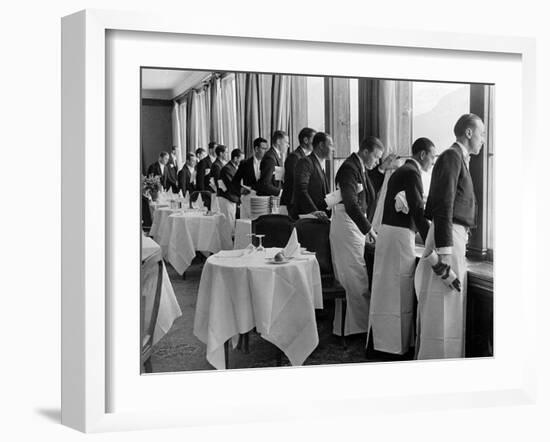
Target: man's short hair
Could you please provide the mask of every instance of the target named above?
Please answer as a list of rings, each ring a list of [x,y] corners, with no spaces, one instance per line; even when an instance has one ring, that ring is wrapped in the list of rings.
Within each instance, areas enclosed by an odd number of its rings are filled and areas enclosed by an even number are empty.
[[[203,155],[201,154],[205,153],[205,149],[201,148],[197,148],[195,151],[195,155],[198,156]]]
[[[326,143],[328,138],[330,135],[324,132],[317,132],[313,138],[312,144],[314,148],[315,147],[317,146],[321,143]]]
[[[218,142],[212,141],[210,143],[209,141],[208,148],[209,150],[214,149],[215,149],[218,144],[216,143]]]
[[[271,138],[271,142],[273,146],[274,145],[278,142],[278,140],[282,139],[287,136],[287,133],[284,131],[280,130],[276,130],[273,134]]]
[[[298,135],[298,140],[301,145],[303,140],[305,138],[311,138],[316,131],[314,129],[307,127],[301,130]]]
[[[475,128],[477,121],[482,121],[478,115],[472,113],[468,113],[461,116],[456,123],[454,127],[454,133],[457,138],[463,136],[468,128]]]
[[[221,144],[216,146],[215,151],[216,156],[218,156],[222,153],[226,151],[226,146]]]
[[[430,139],[423,137],[421,137],[414,141],[414,142],[412,146],[412,154],[415,155],[420,152],[424,151],[428,154],[430,150],[433,146],[434,148],[434,144]]]
[[[261,145],[261,143],[267,143],[267,140],[261,137],[257,137],[253,142],[253,147],[256,148],[260,147]]]
[[[169,156],[169,153],[165,151],[161,151],[159,155],[159,158],[163,158]]]
[[[368,152],[372,152],[376,149],[384,150],[384,146],[380,140],[376,137],[372,136],[366,136],[361,142],[359,146],[359,150],[361,151],[366,149]]]
[[[177,150],[177,146],[172,146],[171,151],[173,152]]]
[[[231,160],[233,160],[235,158],[239,157],[243,155],[243,153],[240,149],[236,148],[231,151]]]
[[[188,162],[191,158],[195,157],[195,154],[192,152],[188,152],[186,155],[186,159]]]

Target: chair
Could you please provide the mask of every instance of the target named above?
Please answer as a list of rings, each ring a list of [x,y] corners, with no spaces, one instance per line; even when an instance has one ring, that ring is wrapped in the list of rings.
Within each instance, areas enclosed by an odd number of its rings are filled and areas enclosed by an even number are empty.
[[[143,195],[142,194],[141,201],[141,206],[142,224],[142,228],[146,234],[147,233],[149,232],[152,225],[152,221],[151,210],[149,206],[149,201],[147,197]]]
[[[329,234],[330,230],[330,222],[323,221],[315,219],[299,219],[295,224],[300,244],[308,250],[316,253],[316,257],[319,263],[321,276],[323,299],[331,300],[342,299],[341,326],[342,345],[346,349],[346,343],[344,333],[345,328],[346,302],[346,294],[344,289],[335,278],[332,262]]]
[[[152,373],[151,357],[153,344],[153,337],[158,317],[161,294],[162,290],[163,262],[159,255],[155,254],[143,262],[141,268],[141,323],[141,354],[140,361],[145,373]],[[151,293],[154,295],[152,301],[150,298]],[[145,316],[148,312],[148,317]]]
[[[268,215],[263,215],[252,221],[252,233],[257,234],[264,234],[265,236],[262,241],[262,245],[267,248],[270,247],[285,247],[291,235],[294,224],[292,220],[289,216],[280,214],[266,214]]]

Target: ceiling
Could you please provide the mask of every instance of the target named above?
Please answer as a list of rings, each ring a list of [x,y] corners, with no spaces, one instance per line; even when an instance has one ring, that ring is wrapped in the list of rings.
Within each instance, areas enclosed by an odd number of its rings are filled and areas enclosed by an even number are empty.
[[[172,69],[142,69],[142,86],[143,98],[162,99],[168,100],[173,99],[187,90],[200,84],[212,72]]]

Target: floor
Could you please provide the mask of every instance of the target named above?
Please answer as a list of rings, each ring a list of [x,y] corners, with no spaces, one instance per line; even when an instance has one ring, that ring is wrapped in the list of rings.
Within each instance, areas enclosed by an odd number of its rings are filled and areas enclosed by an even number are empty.
[[[153,372],[159,373],[187,371],[212,370],[214,368],[206,361],[206,346],[193,335],[193,324],[195,305],[203,262],[201,258],[197,256],[187,271],[184,279],[167,263],[167,269],[179,304],[183,313],[174,323],[170,331],[156,344],[152,357]],[[413,359],[413,350],[404,356],[396,356],[374,351],[371,344],[366,350],[366,334],[362,334],[346,337],[346,347],[343,347],[341,338],[332,334],[332,323],[334,311],[333,301],[326,301],[324,310],[317,310],[317,319],[319,338],[319,345],[305,362],[305,365],[400,361]],[[249,337],[249,353],[235,349],[230,350],[230,369],[247,368],[274,367],[280,362],[282,366],[290,366],[289,362],[284,356],[279,360],[281,354],[274,345],[264,340],[254,330]]]

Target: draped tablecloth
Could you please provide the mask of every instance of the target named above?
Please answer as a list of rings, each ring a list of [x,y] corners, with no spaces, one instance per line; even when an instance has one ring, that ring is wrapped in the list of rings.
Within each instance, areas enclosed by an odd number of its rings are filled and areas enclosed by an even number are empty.
[[[152,217],[153,221],[149,233],[150,236],[154,238],[158,241],[162,235],[165,227],[168,216],[178,211],[178,209],[172,209],[169,207],[157,207],[154,211]]]
[[[168,216],[161,227],[157,236],[164,257],[176,270],[179,274],[183,274],[191,263],[197,251],[215,253],[219,251],[232,249],[232,241],[229,226],[224,215],[220,213],[212,215],[207,215],[199,211],[176,211]]]
[[[216,369],[225,369],[225,356],[224,343],[240,333],[247,333],[255,327],[262,337],[275,345],[285,353],[292,365],[301,365],[318,345],[318,338],[315,309],[323,307],[320,272],[319,266],[315,256],[305,255],[291,260],[283,264],[270,264],[266,259],[282,249],[271,248],[263,252],[256,252],[240,257],[222,257],[215,255],[208,257],[202,272],[197,300],[194,324],[194,333],[207,347],[207,359]]]
[[[157,323],[154,331],[153,340],[153,345],[157,343],[170,329],[175,319],[182,315],[182,313],[174,293],[172,285],[165,267],[163,265],[162,288]],[[162,259],[160,246],[148,237],[142,235],[142,260],[148,259],[154,255],[158,255],[158,259]],[[154,292],[145,294],[150,309],[152,306],[152,299],[154,296]]]

